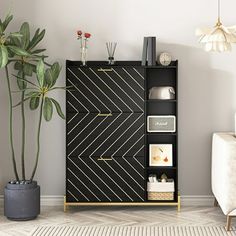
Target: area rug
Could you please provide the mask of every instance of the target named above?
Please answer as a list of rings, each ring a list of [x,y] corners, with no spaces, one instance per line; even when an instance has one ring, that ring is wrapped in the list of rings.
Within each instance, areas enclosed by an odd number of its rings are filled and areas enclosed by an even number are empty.
[[[31,236],[92,236],[236,236],[236,230],[234,227],[231,232],[226,232],[225,227],[213,226],[175,226],[177,227],[171,226],[167,227],[167,226],[163,227],[157,226],[159,227],[149,226],[40,226],[34,230],[31,234]]]

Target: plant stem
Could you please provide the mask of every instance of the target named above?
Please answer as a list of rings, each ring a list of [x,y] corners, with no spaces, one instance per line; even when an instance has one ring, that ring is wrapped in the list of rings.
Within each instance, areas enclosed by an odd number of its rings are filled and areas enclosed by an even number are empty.
[[[10,117],[9,128],[10,142],[12,157],[13,167],[16,180],[19,181],[19,178],[16,165],[15,155],[13,141],[13,107],[12,100],[11,89],[9,75],[8,71],[8,67],[6,65],[5,69],[7,80],[8,91],[9,99],[9,119]]]
[[[21,108],[22,124],[22,142],[21,157],[22,173],[22,180],[25,180],[25,116],[24,105],[25,91],[22,91],[21,96]]]
[[[42,96],[41,104],[40,106],[39,121],[38,126],[37,141],[37,152],[36,157],[35,164],[30,180],[32,181],[34,177],[38,164],[40,149],[40,134],[41,128],[42,118],[43,108],[44,100],[44,96]]]
[[[21,98],[21,110],[22,126],[22,140],[21,155],[21,159],[22,175],[22,180],[25,180],[25,108],[24,110],[25,106],[24,100],[25,98],[25,90],[23,90],[22,89]],[[25,77],[23,67],[24,62],[23,61],[23,57],[21,58],[22,72],[22,78],[23,84],[25,84],[25,80],[24,82]],[[25,86],[23,86],[24,89],[27,87]]]

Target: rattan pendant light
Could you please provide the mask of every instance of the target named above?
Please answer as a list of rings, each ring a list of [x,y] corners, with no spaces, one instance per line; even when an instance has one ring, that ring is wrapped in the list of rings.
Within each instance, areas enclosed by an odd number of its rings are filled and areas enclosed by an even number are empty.
[[[236,26],[226,27],[221,23],[220,12],[220,0],[218,0],[218,19],[216,24],[214,28],[200,28],[196,30],[196,35],[199,36],[199,43],[203,44],[205,51],[209,52],[212,51],[218,52],[231,51],[231,43],[236,43]]]

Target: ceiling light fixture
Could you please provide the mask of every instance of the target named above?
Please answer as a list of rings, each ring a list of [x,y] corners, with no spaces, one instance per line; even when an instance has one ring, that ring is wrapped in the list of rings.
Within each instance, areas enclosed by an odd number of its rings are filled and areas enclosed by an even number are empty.
[[[231,43],[236,43],[236,26],[226,27],[222,25],[220,17],[220,0],[218,0],[218,19],[216,24],[214,28],[200,28],[196,30],[196,36],[199,36],[199,43],[203,44],[204,46],[205,51],[209,52],[211,51],[218,52],[231,51]]]

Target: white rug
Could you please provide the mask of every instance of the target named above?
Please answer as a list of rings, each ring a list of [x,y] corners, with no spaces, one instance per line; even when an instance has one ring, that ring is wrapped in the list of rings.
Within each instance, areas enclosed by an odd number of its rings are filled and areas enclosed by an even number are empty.
[[[160,227],[161,226],[156,227],[152,226],[106,226],[108,227],[100,226],[40,226],[32,232],[31,236],[236,236],[236,228],[232,228],[232,231],[226,232],[225,227],[213,226],[178,226],[174,227],[170,226]]]

